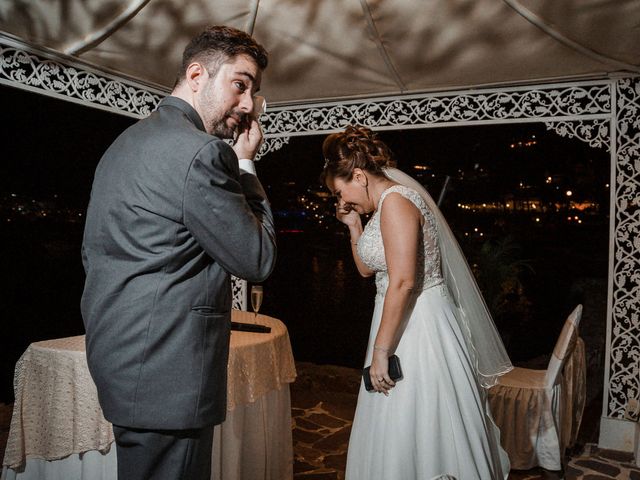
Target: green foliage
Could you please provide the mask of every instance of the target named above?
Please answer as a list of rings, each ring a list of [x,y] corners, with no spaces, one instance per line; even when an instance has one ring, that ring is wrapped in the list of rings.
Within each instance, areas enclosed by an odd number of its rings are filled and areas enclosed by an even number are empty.
[[[497,240],[488,240],[483,243],[475,259],[473,266],[474,273],[485,300],[498,326],[510,323],[510,327],[514,327],[513,322],[521,325],[527,322],[531,315],[531,303],[526,294],[520,276],[527,270],[533,272],[529,261],[521,257],[521,248],[510,235]]]

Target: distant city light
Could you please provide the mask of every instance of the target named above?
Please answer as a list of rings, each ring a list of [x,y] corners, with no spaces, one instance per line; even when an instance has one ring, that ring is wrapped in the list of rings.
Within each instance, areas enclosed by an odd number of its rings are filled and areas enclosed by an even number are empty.
[[[566,192],[566,196],[572,196],[573,194],[574,193],[570,190],[567,190]]]
[[[540,222],[540,218],[538,217],[536,217],[535,220],[536,222]]]
[[[552,177],[547,177],[546,182],[547,183],[551,183],[552,181]]]
[[[538,142],[534,140],[530,140],[526,141],[521,141],[514,143],[510,144],[510,148],[523,147],[529,147],[534,145]],[[531,137],[535,139],[535,136]]]

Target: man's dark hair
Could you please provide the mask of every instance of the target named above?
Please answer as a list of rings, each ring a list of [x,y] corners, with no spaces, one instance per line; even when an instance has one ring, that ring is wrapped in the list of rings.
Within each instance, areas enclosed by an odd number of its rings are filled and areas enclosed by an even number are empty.
[[[193,38],[184,49],[181,68],[175,83],[176,86],[185,78],[187,67],[196,60],[204,65],[210,76],[215,76],[221,65],[241,54],[247,55],[255,61],[260,70],[266,69],[268,62],[268,55],[265,49],[259,44],[247,33],[231,27],[223,26],[210,26]]]

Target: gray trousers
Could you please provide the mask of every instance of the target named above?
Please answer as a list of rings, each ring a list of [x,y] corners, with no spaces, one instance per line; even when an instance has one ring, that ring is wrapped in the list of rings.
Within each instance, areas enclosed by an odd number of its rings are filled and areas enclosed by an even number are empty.
[[[119,480],[210,480],[213,436],[213,426],[191,430],[150,430],[132,429],[114,425],[113,429],[116,442]]]

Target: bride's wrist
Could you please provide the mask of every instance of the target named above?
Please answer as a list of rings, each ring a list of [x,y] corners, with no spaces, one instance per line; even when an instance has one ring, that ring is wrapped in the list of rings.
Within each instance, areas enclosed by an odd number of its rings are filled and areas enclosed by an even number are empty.
[[[361,225],[357,226],[350,226],[349,229],[350,239],[352,243],[357,242],[362,234],[363,230]]]

